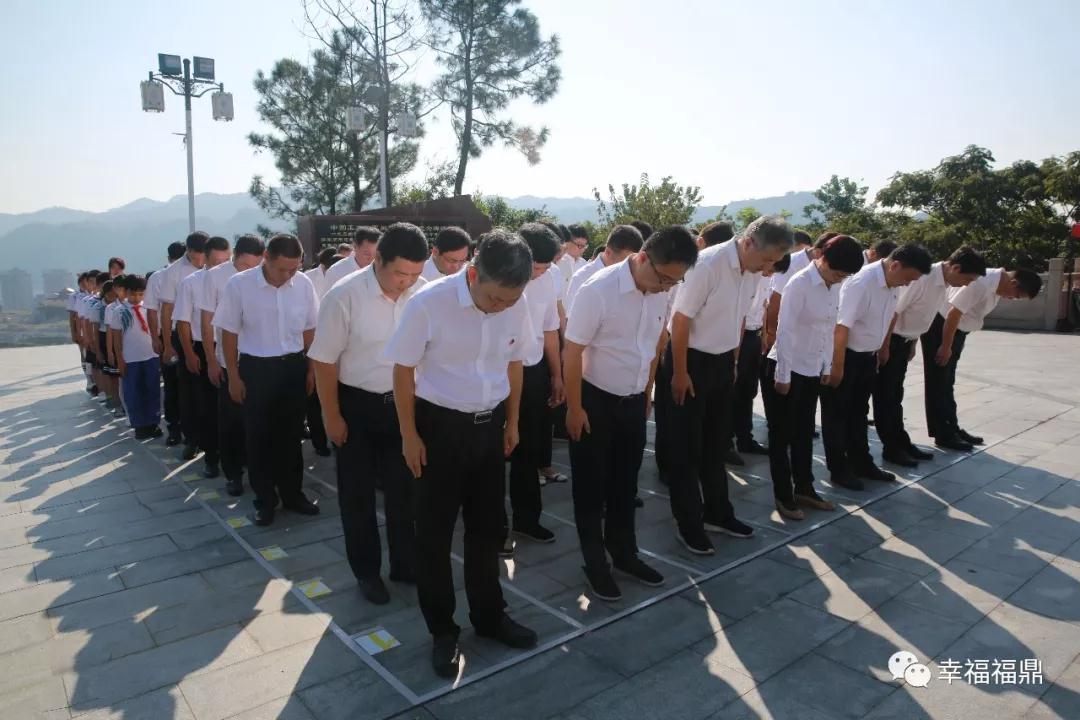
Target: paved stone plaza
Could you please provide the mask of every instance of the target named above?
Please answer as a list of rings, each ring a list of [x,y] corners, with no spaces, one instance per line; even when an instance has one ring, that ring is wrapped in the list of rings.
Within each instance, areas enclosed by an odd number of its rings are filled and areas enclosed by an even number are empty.
[[[411,587],[391,587],[392,603],[379,609],[364,603],[345,561],[332,461],[308,453],[306,488],[323,506],[316,519],[282,512],[269,529],[243,525],[251,494],[236,502],[224,493],[224,480],[203,481],[199,459],[186,465],[160,440],[140,444],[85,394],[73,347],[0,350],[0,703],[2,718],[448,718],[799,718],[1080,718],[1080,337],[986,331],[973,336],[965,351],[957,389],[962,425],[988,441],[974,456],[940,453],[896,484],[873,483],[862,494],[831,489],[818,446],[818,485],[842,507],[831,514],[810,511],[803,522],[785,521],[773,509],[766,461],[734,469],[733,499],[738,513],[759,531],[752,541],[718,537],[714,557],[691,556],[676,541],[664,488],[657,483],[650,449],[642,471],[638,537],[642,551],[668,579],[656,590],[623,581],[624,600],[609,605],[585,593],[568,484],[544,488],[546,523],[558,536],[552,545],[518,544],[516,560],[504,562],[504,594],[514,616],[540,632],[540,649],[525,655],[463,633],[464,672],[452,686],[434,675],[428,664],[430,645]],[[930,685],[918,688],[893,679],[888,658],[903,649],[930,667]],[[919,361],[909,374],[907,420],[916,442],[925,442]],[[556,458],[568,474],[565,444],[556,442]],[[457,621],[468,626],[462,591]],[[1038,660],[1041,680],[1022,661]]]

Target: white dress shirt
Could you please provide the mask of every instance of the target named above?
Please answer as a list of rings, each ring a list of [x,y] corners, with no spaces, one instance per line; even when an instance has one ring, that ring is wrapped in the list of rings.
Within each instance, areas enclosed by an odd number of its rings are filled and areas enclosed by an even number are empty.
[[[771,277],[759,276],[759,280],[746,315],[745,324],[745,329],[754,331],[759,330],[763,327],[765,308],[765,304],[771,293]]]
[[[945,280],[943,262],[938,262],[933,265],[930,273],[922,276],[907,286],[900,289],[895,311],[897,318],[893,332],[908,340],[915,340],[929,330],[935,315],[946,301],[949,288]]]
[[[344,278],[362,269],[357,265],[355,253],[337,262],[328,269],[325,275],[325,279],[327,291]]]
[[[558,331],[560,324],[557,305],[562,293],[562,278],[549,270],[528,283],[521,301],[527,304],[530,317],[532,333],[523,363],[527,366],[536,365],[544,358],[544,333],[548,331]]]
[[[598,253],[596,257],[575,272],[570,280],[564,301],[564,310],[569,318],[574,299],[584,283],[601,270],[606,267],[602,258],[602,253]]]
[[[812,264],[795,273],[784,286],[783,300],[780,306],[776,340],[767,357],[777,362],[775,381],[789,384],[792,372],[807,377],[818,377],[831,371],[833,341],[841,291],[840,283],[828,288],[816,266]]]
[[[647,386],[650,369],[664,325],[668,304],[667,292],[646,294],[637,289],[627,260],[597,272],[576,294],[581,301],[576,312],[569,318],[566,331],[566,340],[585,346],[583,354],[583,377],[591,384],[613,395],[626,396],[643,392]]]
[[[154,271],[146,281],[146,288],[143,299],[142,308],[144,312],[149,310],[160,311],[160,305],[158,299],[158,289],[164,277],[162,274],[164,269]]]
[[[875,352],[882,346],[896,307],[898,294],[897,289],[887,287],[883,261],[868,264],[842,284],[837,323],[849,328],[848,349],[857,352]]]
[[[782,295],[787,282],[798,272],[807,266],[811,263],[810,250],[809,248],[791,253],[789,267],[787,271],[783,273],[774,273],[770,278],[770,288],[769,297],[774,292]]]
[[[161,304],[167,302],[175,305],[177,301],[177,295],[181,281],[199,269],[185,255],[154,275],[156,277],[159,273],[163,276],[156,287],[156,295],[157,309],[160,310]],[[175,329],[175,318],[173,318],[173,329]]]
[[[989,269],[985,276],[961,288],[950,288],[945,305],[939,313],[946,318],[951,305],[963,313],[957,329],[968,334],[982,329],[985,318],[998,304],[1000,297],[997,292],[1004,268]]]
[[[374,393],[383,394],[392,391],[393,363],[382,356],[385,346],[397,327],[409,299],[427,283],[422,277],[395,301],[386,296],[378,282],[373,266],[369,266],[339,283],[326,294],[320,305],[314,341],[308,352],[309,358],[328,364],[338,364],[339,382]]]
[[[263,273],[263,265],[245,271],[235,274],[226,284],[214,316],[214,327],[238,335],[238,353],[259,357],[275,357],[304,351],[303,332],[317,327],[318,300],[310,280],[299,272],[279,288],[269,285]]]
[[[737,238],[706,248],[699,253],[697,263],[686,273],[684,282],[673,305],[673,313],[680,313],[691,320],[690,328],[689,347],[702,352],[719,355],[740,347],[743,322],[756,288],[761,273],[742,272],[738,255]]]
[[[185,321],[189,323],[193,342],[202,342],[201,315],[197,307],[198,297],[201,293],[206,273],[205,270],[200,269],[184,278],[180,283],[177,292],[172,318],[175,327],[178,322]]]
[[[158,356],[154,351],[148,323],[145,331],[135,315],[135,311],[129,303],[124,302],[112,316],[109,323],[109,327],[122,333],[121,348],[122,357],[126,363],[144,362]],[[146,310],[140,305],[139,309],[146,322]]]
[[[564,298],[567,297],[570,283],[574,274],[586,265],[588,261],[580,257],[576,258],[572,258],[568,253],[563,253],[556,265],[562,274],[563,286],[561,294]]]
[[[429,255],[429,256],[425,262],[421,274],[422,278],[428,281],[436,280],[444,276],[443,275],[434,262],[433,257]]]
[[[205,273],[202,285],[202,291],[197,298],[197,306],[199,311],[201,327],[201,311],[207,311],[215,314],[226,283],[238,272],[232,261],[219,264]],[[225,363],[220,328],[214,326],[215,356],[220,366],[225,367]]]
[[[386,346],[383,357],[391,363],[416,368],[416,393],[418,397],[445,408],[472,413],[492,410],[510,395],[507,367],[511,361],[524,361],[532,331],[530,315],[523,299],[500,313],[484,313],[475,306],[468,288],[466,271],[427,285],[407,303],[397,329]]]
[[[304,272],[312,282],[317,297],[321,300],[331,286],[327,281],[327,272],[320,264]]]

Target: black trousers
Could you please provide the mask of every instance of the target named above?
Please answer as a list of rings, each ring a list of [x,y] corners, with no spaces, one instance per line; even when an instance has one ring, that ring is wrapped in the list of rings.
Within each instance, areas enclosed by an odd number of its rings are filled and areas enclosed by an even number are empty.
[[[200,371],[193,388],[198,395],[196,423],[195,431],[198,444],[205,454],[204,459],[208,467],[216,467],[219,463],[219,448],[217,414],[217,388],[210,382],[204,346],[201,341],[193,343],[193,349],[200,362]]]
[[[302,498],[303,461],[301,448],[303,419],[305,410],[307,361],[301,352],[280,357],[263,358],[240,354],[239,372],[246,388],[244,407],[245,443],[250,485],[255,493],[255,505],[257,509],[274,510],[279,500],[286,504]]]
[[[244,418],[244,406],[233,402],[229,393],[229,382],[227,370],[223,367],[221,385],[217,394],[217,418],[218,442],[221,468],[227,479],[236,480],[241,478],[246,461],[246,440]]]
[[[774,489],[774,497],[786,503],[794,502],[794,494],[811,494],[813,490],[813,435],[815,424],[816,404],[821,386],[819,377],[809,377],[792,372],[788,394],[782,395],[775,391],[776,360],[767,359],[762,377],[762,391],[768,428],[770,471]]]
[[[957,409],[954,390],[957,366],[965,344],[967,333],[957,330],[954,336],[950,360],[943,368],[935,363],[935,356],[942,343],[944,320],[939,313],[935,318],[929,330],[921,338],[924,374],[925,410],[929,435],[940,440],[956,438],[958,427]]]
[[[646,441],[645,397],[643,393],[622,397],[610,394],[583,380],[582,385],[582,402],[591,430],[583,434],[580,441],[571,441],[569,448],[573,479],[574,517],[586,566],[592,568],[607,568],[605,549],[616,562],[637,555],[634,499]]]
[[[670,392],[671,373],[669,366],[665,367],[666,352],[659,359],[654,382],[653,393],[653,419],[655,424],[654,433],[654,459],[659,475],[666,481],[669,474],[668,457],[669,452],[667,436],[670,431],[670,422],[668,418],[668,408],[671,401]]]
[[[179,360],[177,367],[177,372],[179,396],[180,424],[186,444],[200,445],[201,436],[199,421],[202,398],[201,381],[198,373],[191,373],[188,369],[186,363],[186,353],[179,341],[178,333],[173,332],[173,341]]]
[[[543,359],[537,364],[523,368],[523,381],[519,415],[519,444],[510,457],[509,492],[513,527],[521,529],[534,527],[539,523],[542,506],[541,490],[537,473],[544,459],[545,437],[550,461],[551,429],[548,401],[550,394],[550,376],[547,361]]]
[[[163,409],[167,430],[170,437],[181,437],[182,433],[179,398],[179,363],[166,364],[162,362],[161,371],[163,386]],[[178,349],[178,356],[182,352]]]
[[[504,603],[499,578],[498,551],[503,541],[504,475],[503,431],[506,416],[504,403],[488,413],[470,414],[447,409],[416,398],[417,429],[426,447],[427,464],[413,486],[416,529],[418,600],[429,631],[433,636],[457,635],[459,629],[453,618],[456,604],[450,554],[455,525],[460,509],[464,525],[464,577],[472,624],[477,629],[492,630],[503,614]]]
[[[381,567],[381,546],[376,513],[375,476],[382,476],[384,483],[384,503],[391,574],[413,576],[415,567],[415,533],[412,503],[413,477],[404,460],[400,430],[392,393],[377,394],[339,383],[338,392],[340,410],[348,429],[346,442],[337,449],[337,486],[347,557],[354,575],[359,579],[379,575]]]
[[[879,368],[877,382],[873,396],[873,407],[876,431],[883,444],[883,452],[903,452],[913,445],[910,438],[904,427],[903,408],[904,384],[912,345],[915,341],[894,333],[890,336],[889,347],[889,360]]]
[[[822,432],[828,470],[836,474],[857,473],[874,465],[869,449],[867,422],[870,401],[877,378],[877,356],[875,352],[856,352],[849,349],[845,353],[845,363],[843,380],[837,388],[826,387],[821,390],[822,420]]]
[[[730,406],[731,410],[728,438],[733,439],[739,445],[746,445],[753,441],[753,402],[757,395],[762,361],[762,345],[761,330],[744,330],[737,365],[737,373],[733,388]]]
[[[317,392],[313,392],[306,400],[306,419],[312,445],[316,449],[328,448],[328,442],[323,420],[321,406]]]
[[[694,390],[694,396],[688,393],[682,405],[675,404],[672,397],[667,403],[666,420],[669,427],[664,431],[664,441],[668,449],[665,465],[668,469],[671,509],[679,528],[700,528],[703,522],[718,524],[734,516],[734,512],[728,496],[727,474],[724,462],[730,410],[729,406],[735,371],[734,350],[718,355],[701,352],[690,348],[688,352],[687,366]],[[672,362],[670,342],[664,357],[665,380],[670,387]]]

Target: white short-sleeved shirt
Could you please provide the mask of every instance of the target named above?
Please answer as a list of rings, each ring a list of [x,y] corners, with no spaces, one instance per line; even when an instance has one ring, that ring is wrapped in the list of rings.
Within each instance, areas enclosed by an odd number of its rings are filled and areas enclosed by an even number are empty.
[[[202,342],[201,315],[197,307],[198,297],[201,293],[206,271],[201,269],[184,278],[178,288],[172,317],[174,328],[181,320],[189,323],[193,342]]]
[[[810,249],[803,249],[803,250],[791,253],[789,267],[787,271],[782,273],[774,273],[770,278],[770,288],[769,295],[774,292],[778,294],[782,295],[786,285],[795,274],[800,271],[811,263]]]
[[[576,272],[587,265],[588,261],[580,257],[576,258],[572,258],[568,253],[564,253],[560,258],[556,264],[561,273],[563,284],[561,294],[564,299],[568,298],[569,286],[573,276]]]
[[[399,323],[406,304],[426,283],[422,277],[396,300],[389,299],[383,292],[373,268],[369,266],[339,283],[326,294],[321,302],[314,341],[308,352],[309,358],[325,363],[338,365],[340,383],[375,393],[386,393],[392,390],[393,363],[383,357],[383,350]]]
[[[122,333],[121,350],[124,361],[128,363],[142,362],[158,356],[154,351],[145,309],[140,303],[139,311],[147,324],[145,330],[136,316],[134,307],[125,302],[121,304],[118,310],[111,317],[109,327],[114,330]]]
[[[567,321],[566,340],[584,346],[582,375],[589,383],[609,393],[619,396],[635,395],[644,391],[648,383],[650,367],[656,355],[657,346],[663,329],[668,303],[667,293],[644,294],[637,288],[627,259],[598,272],[580,288],[576,296],[581,302]]]
[[[842,283],[837,322],[849,328],[848,349],[857,352],[874,352],[881,348],[893,316],[898,297],[898,289],[887,287],[883,261],[878,261],[864,266],[860,271]]]
[[[254,268],[235,274],[226,284],[214,317],[214,327],[238,335],[238,352],[257,357],[275,357],[304,351],[303,333],[316,327],[318,308],[318,300],[310,280],[299,272],[278,289],[267,282],[261,264]]]
[[[766,302],[771,292],[770,277],[760,276],[757,287],[753,296],[748,310],[746,315],[745,326],[745,330],[759,330],[763,327]]]
[[[331,287],[327,280],[327,274],[328,270],[324,270],[320,264],[304,272],[312,282],[317,297],[321,300],[326,293]]]
[[[163,276],[156,287],[156,298],[159,310],[162,303],[171,303],[175,305],[181,281],[199,269],[190,260],[186,254],[159,272]]]
[[[935,316],[947,299],[949,287],[945,280],[942,261],[933,265],[929,274],[923,275],[907,286],[900,289],[895,311],[897,318],[893,332],[908,340],[915,340],[929,330]]]
[[[434,404],[458,411],[475,413],[493,409],[510,395],[507,367],[511,361],[524,361],[529,339],[532,335],[531,320],[524,300],[499,313],[484,313],[475,306],[467,282],[467,273],[463,272],[426,285],[407,303],[397,329],[386,346],[383,357],[391,363],[416,368],[416,395]]]
[[[120,300],[116,300],[105,307],[104,317],[104,321],[102,325],[102,330],[112,327],[116,314],[120,311],[123,304]]]
[[[945,304],[939,313],[946,318],[950,307],[960,310],[963,314],[957,329],[966,333],[976,332],[982,328],[986,317],[998,304],[1000,297],[997,292],[1004,271],[1003,267],[987,270],[986,275],[962,288],[950,288]]]
[[[163,279],[163,275],[164,269],[159,269],[151,274],[146,281],[146,288],[143,299],[142,308],[143,312],[152,310],[156,312],[160,310],[160,305],[158,299],[158,289]]]
[[[344,278],[362,269],[357,265],[355,253],[337,262],[326,271],[325,279],[327,291]]]
[[[204,275],[202,286],[202,291],[197,298],[197,306],[201,316],[202,311],[215,313],[225,286],[229,279],[239,272],[232,262],[225,262],[207,271]],[[225,365],[220,328],[214,327],[215,355],[221,367]]]
[[[443,275],[436,265],[432,256],[429,255],[423,266],[421,277],[427,281],[433,281],[443,277]]]
[[[723,354],[740,346],[743,322],[760,278],[760,273],[742,272],[738,253],[737,238],[706,248],[699,253],[697,262],[687,273],[673,305],[673,313],[680,313],[691,320],[690,327],[689,347],[709,354]]]
[[[792,372],[807,377],[818,377],[831,371],[834,334],[842,285],[827,286],[816,266],[812,264],[795,273],[785,285],[778,320],[776,341],[767,357],[777,362],[775,381],[789,384]]]
[[[76,312],[76,305],[78,301],[83,295],[82,291],[78,291],[78,290],[68,295],[65,305],[67,312]]]
[[[86,293],[80,298],[76,304],[76,312],[79,317],[83,319],[89,319],[90,304],[94,296],[90,293]]]
[[[525,303],[529,311],[532,331],[526,355],[523,361],[526,366],[536,365],[544,358],[544,333],[558,330],[560,325],[557,304],[561,296],[562,284],[561,277],[548,271],[529,282],[521,301]]]
[[[597,256],[575,272],[570,280],[564,301],[564,310],[569,318],[574,299],[583,284],[601,270],[606,267],[602,258],[602,253],[598,253]]]

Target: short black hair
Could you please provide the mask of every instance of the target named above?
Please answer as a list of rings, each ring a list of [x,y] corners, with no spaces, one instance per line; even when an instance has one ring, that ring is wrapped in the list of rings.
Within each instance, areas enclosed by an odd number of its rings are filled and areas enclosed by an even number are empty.
[[[286,233],[280,233],[274,235],[267,244],[267,253],[270,258],[274,258],[283,257],[292,259],[301,258],[303,255],[303,248],[299,240],[293,235]]]
[[[103,298],[108,292],[112,291],[115,285],[115,281],[111,279],[105,281],[101,286],[100,293]]]
[[[691,267],[696,263],[698,252],[694,234],[688,229],[681,225],[672,225],[654,232],[643,244],[643,249],[654,264],[660,264],[679,263]]]
[[[354,246],[366,243],[377,243],[382,234],[379,229],[371,226],[361,226],[354,229],[352,240]]]
[[[909,243],[898,247],[887,257],[891,260],[899,261],[905,267],[919,270],[924,275],[930,272],[932,264],[932,259],[930,254],[923,246],[913,243]]]
[[[146,279],[142,276],[133,274],[125,276],[125,288],[130,292],[144,291],[146,287]]]
[[[813,244],[814,249],[823,249],[828,240],[839,235],[839,233],[832,231],[825,231],[819,235]]]
[[[112,278],[115,287],[119,287],[121,288],[125,287],[124,283],[126,275],[121,273]]]
[[[987,270],[985,257],[972,247],[965,245],[958,248],[947,258],[945,262],[957,266],[962,274],[973,274],[979,276],[985,276]]]
[[[532,254],[533,262],[540,263],[551,263],[559,251],[560,237],[556,232],[552,231],[547,224],[535,223],[526,223],[519,229],[518,234],[528,245]]]
[[[265,250],[265,242],[261,237],[251,234],[244,234],[237,238],[234,249],[234,255],[253,255],[260,256],[264,254]]]
[[[580,224],[575,224],[568,225],[568,229],[571,239],[576,238],[581,238],[587,241],[591,241],[587,228]]]
[[[716,221],[708,224],[701,228],[698,233],[708,247],[726,242],[734,237],[735,231],[732,223],[725,221]]]
[[[642,236],[643,240],[647,240],[654,232],[653,227],[647,222],[640,220],[632,220],[629,224],[637,229]]]
[[[186,250],[185,244],[177,241],[177,242],[170,243],[167,249],[167,257],[170,262],[176,261],[184,255]]]
[[[217,251],[230,251],[230,243],[226,238],[219,236],[213,236],[208,239],[206,243],[205,250],[206,252]]]
[[[86,272],[86,279],[96,283],[99,275],[106,274],[97,269],[93,269]]]
[[[858,272],[864,264],[865,258],[860,243],[851,236],[839,234],[831,237],[824,244],[822,256],[832,270],[852,274]]]
[[[783,255],[783,256],[773,264],[773,269],[774,273],[786,273],[790,269],[791,257],[791,253]]]
[[[335,248],[324,248],[319,253],[317,257],[318,265],[326,269],[333,265],[337,261],[341,259],[337,256]]]
[[[206,244],[210,236],[205,231],[194,231],[188,235],[185,241],[186,251],[202,253],[206,251]]]
[[[108,262],[108,267],[111,269],[114,265],[119,267],[122,270],[126,268],[125,262],[122,258],[118,257],[111,257]]]
[[[338,253],[346,253],[351,252],[352,248],[351,243],[340,243],[336,249]]]
[[[481,236],[478,243],[475,257],[472,261],[481,282],[493,282],[503,287],[514,288],[524,287],[531,279],[533,258],[528,244],[517,234],[504,229],[496,229]]]
[[[391,225],[382,233],[377,246],[377,253],[383,263],[389,263],[399,258],[414,262],[423,263],[429,255],[428,243],[426,237],[420,228],[411,223],[399,222]]]
[[[629,251],[635,253],[640,251],[644,242],[644,239],[636,227],[627,224],[625,225],[617,225],[612,228],[607,238],[606,247],[610,248],[614,251]]]
[[[888,239],[883,239],[873,244],[872,249],[876,254],[878,258],[884,258],[889,256],[898,246],[896,242]]]
[[[1027,297],[1032,299],[1038,296],[1042,286],[1042,280],[1038,273],[1033,270],[1025,268],[1020,268],[1014,271],[1014,278],[1018,284],[1020,289]]]
[[[813,244],[813,240],[809,234],[802,230],[797,229],[793,231],[794,245],[796,246],[803,245],[810,246]]]
[[[549,229],[556,238],[557,242],[562,243],[569,240],[569,233],[565,226],[560,226],[559,224],[552,221],[539,221],[539,223]]]
[[[462,249],[468,249],[471,243],[471,238],[465,230],[459,227],[453,226],[449,226],[440,230],[435,239],[433,245],[440,253],[453,252]]]

